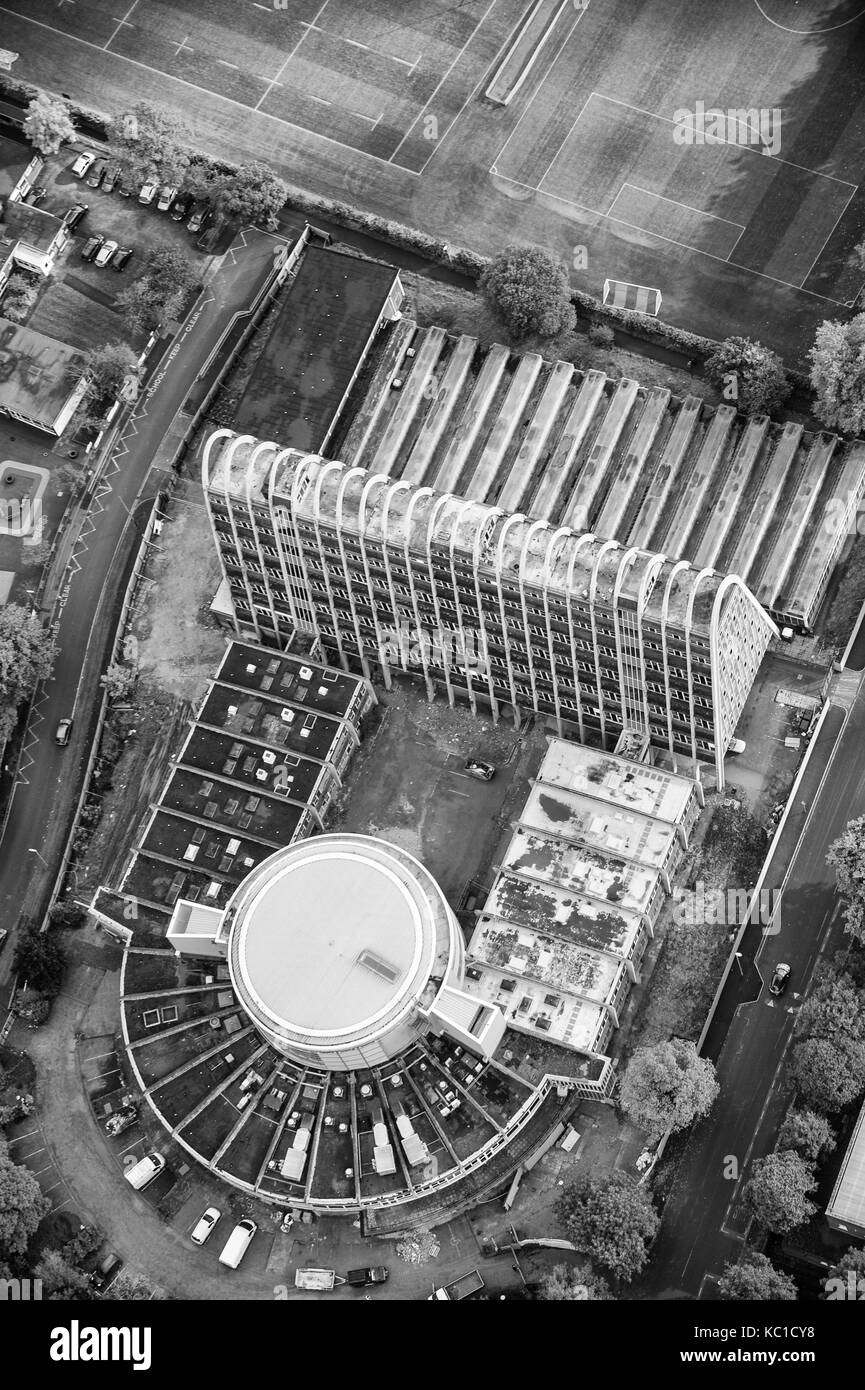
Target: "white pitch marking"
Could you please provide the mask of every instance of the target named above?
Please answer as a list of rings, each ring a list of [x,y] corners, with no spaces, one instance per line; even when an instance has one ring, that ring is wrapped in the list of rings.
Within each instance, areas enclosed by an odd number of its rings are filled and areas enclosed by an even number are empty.
[[[116,27],[109,39],[102,47],[107,50],[113,40],[123,27],[135,27],[128,24],[129,17],[138,4],[138,0],[133,0],[132,4],[124,17],[119,20],[112,16],[116,23]]]

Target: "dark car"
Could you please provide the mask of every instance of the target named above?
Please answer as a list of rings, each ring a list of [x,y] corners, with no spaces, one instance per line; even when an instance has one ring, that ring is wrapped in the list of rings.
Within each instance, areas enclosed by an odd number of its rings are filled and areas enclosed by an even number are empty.
[[[89,187],[94,188],[98,187],[107,168],[106,161],[102,160],[97,160],[91,167],[87,176],[87,183]]]
[[[789,964],[783,962],[776,965],[772,979],[769,988],[771,994],[778,996],[784,993],[790,978],[791,970]]]
[[[175,198],[171,206],[170,213],[171,218],[176,221],[182,221],[190,214],[192,207],[192,200],[190,196],[185,194],[181,194]]]
[[[78,204],[69,209],[64,216],[64,224],[69,232],[74,231],[86,215],[89,209],[88,205]]]
[[[48,189],[44,186],[33,187],[27,197],[28,204],[32,206],[39,206],[46,196]]]
[[[350,1269],[347,1274],[347,1282],[350,1286],[359,1287],[383,1283],[387,1281],[389,1274],[388,1268],[384,1266]]]
[[[137,192],[138,186],[134,177],[131,173],[121,175],[119,192],[120,191],[122,197],[128,198]]]
[[[116,186],[120,175],[120,169],[118,165],[110,165],[107,170],[102,181],[102,191],[106,193],[111,193]]]
[[[92,261],[103,244],[106,238],[99,234],[95,234],[89,238],[82,248],[81,255],[82,259],[88,261]]]
[[[133,248],[119,247],[115,253],[110,263],[111,267],[117,271],[123,271],[133,255]]]
[[[479,780],[490,781],[494,777],[496,770],[495,765],[489,762],[477,759],[469,759],[465,764],[464,770],[466,774]]]
[[[55,737],[55,742],[60,746],[66,746],[69,742],[73,722],[71,717],[67,717],[60,720],[57,726]]]
[[[192,233],[200,232],[205,226],[210,217],[209,209],[207,203],[200,202],[195,205],[187,223],[187,229]]]
[[[97,1292],[104,1292],[117,1276],[123,1267],[124,1262],[116,1253],[110,1253],[101,1260],[92,1274],[90,1279],[91,1285]]]

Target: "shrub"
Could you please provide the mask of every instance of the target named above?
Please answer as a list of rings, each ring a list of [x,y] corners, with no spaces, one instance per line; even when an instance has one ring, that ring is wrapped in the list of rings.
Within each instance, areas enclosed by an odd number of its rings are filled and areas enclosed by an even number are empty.
[[[521,339],[534,334],[549,338],[575,327],[576,317],[571,303],[569,282],[561,264],[539,247],[514,245],[506,248],[489,263],[480,277],[479,286],[493,309],[503,320],[514,338]]]
[[[594,345],[600,347],[613,347],[615,340],[615,335],[614,330],[610,327],[605,325],[592,323],[588,329],[587,335],[590,342]]]

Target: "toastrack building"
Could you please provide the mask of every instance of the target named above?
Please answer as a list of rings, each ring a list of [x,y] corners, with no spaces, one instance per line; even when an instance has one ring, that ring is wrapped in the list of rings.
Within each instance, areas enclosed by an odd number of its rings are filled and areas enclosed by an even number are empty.
[[[202,480],[224,575],[219,605],[241,637],[282,647],[296,630],[318,643],[325,656],[389,681],[393,670],[422,672],[429,688],[515,718],[534,710],[561,734],[600,738],[611,749],[623,733],[648,740],[696,770],[698,759],[712,760],[723,786],[723,759],[775,625],[740,579],[657,554],[420,486],[222,429],[209,436],[202,453]]]

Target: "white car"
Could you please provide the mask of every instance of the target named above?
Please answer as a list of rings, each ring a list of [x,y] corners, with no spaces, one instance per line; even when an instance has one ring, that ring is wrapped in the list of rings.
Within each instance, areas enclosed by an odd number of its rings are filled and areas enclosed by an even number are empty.
[[[215,1207],[208,1207],[201,1216],[192,1231],[190,1238],[197,1245],[203,1245],[209,1238],[221,1216],[220,1210]]]
[[[157,209],[162,212],[167,211],[177,196],[179,189],[175,186],[165,185],[160,188]]]
[[[84,178],[93,164],[96,157],[93,152],[85,152],[78,156],[71,167],[71,173],[78,178]]]
[[[118,248],[118,242],[109,240],[104,242],[94,259],[94,264],[99,267],[104,267],[108,265]]]
[[[142,187],[140,191],[138,200],[140,204],[147,205],[151,204],[156,196],[158,189],[156,182],[147,182]]]

